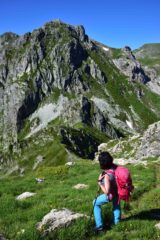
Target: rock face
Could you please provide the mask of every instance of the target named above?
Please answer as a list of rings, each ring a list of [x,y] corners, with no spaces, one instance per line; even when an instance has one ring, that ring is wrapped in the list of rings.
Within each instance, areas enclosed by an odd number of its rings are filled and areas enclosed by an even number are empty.
[[[15,36],[14,34],[10,34],[10,41],[6,42],[5,48],[4,46],[3,48],[4,36],[1,37],[0,60],[1,58],[0,76],[1,90],[0,88],[1,104],[0,112],[3,116],[3,121],[1,131],[2,141],[4,144],[4,149],[6,149],[10,146],[11,150],[14,149],[17,142],[17,132],[23,127],[23,122],[30,114],[34,112],[42,99],[54,88],[59,88],[68,91],[74,90],[75,92],[82,91],[88,87],[80,80],[80,74],[77,69],[87,57],[87,52],[82,46],[81,40],[83,39],[83,44],[89,46],[88,40],[82,27],[72,28],[69,26],[65,26],[59,22],[54,22],[49,25],[46,24],[43,28],[36,30],[32,33],[29,33],[21,37]],[[61,41],[64,37],[68,37],[68,40],[62,44]],[[69,39],[69,34],[73,37]]]
[[[123,53],[124,55],[118,59],[113,60],[115,65],[127,76],[129,77],[131,82],[137,81],[141,82],[145,84],[150,81],[150,79],[146,74],[141,66],[141,65],[136,59],[133,53],[132,52],[130,47],[126,46],[125,48],[124,46]]]
[[[90,135],[84,132],[84,130],[77,130],[70,128],[61,128],[60,132],[61,136],[61,142],[67,146],[67,148],[81,157],[92,159],[94,158],[94,152],[96,151],[97,147],[100,144],[99,139],[94,138]]]
[[[101,83],[106,83],[106,76],[99,68],[97,64],[88,55],[88,50],[92,50],[94,45],[87,36],[83,27],[81,26],[74,27],[63,23],[59,21],[55,21],[45,25],[41,28],[23,36],[19,36],[12,33],[3,34],[0,38],[0,114],[4,116],[0,124],[0,132],[2,145],[1,148],[4,151],[10,149],[11,152],[16,151],[18,142],[17,133],[22,129],[24,122],[37,108],[39,103],[55,89],[67,92],[73,92],[76,94],[81,94],[84,92],[89,90],[90,86],[89,82],[83,80],[82,75],[83,73],[91,76]],[[61,102],[61,107],[64,107],[65,103]],[[79,67],[83,64],[82,68]]]
[[[82,99],[82,103],[81,114],[82,122],[92,127],[94,127],[98,129],[102,132],[106,133],[107,135],[108,136],[112,138],[118,138],[123,136],[123,134],[118,131],[114,126],[119,126],[124,129],[127,128],[123,122],[119,121],[117,120],[119,119],[114,118],[114,115],[119,114],[120,114],[120,109],[117,110],[115,105],[114,108],[115,108],[113,112],[113,108],[110,107],[110,104],[108,104],[102,99],[101,99],[94,97],[91,98],[91,102],[88,98],[84,97]],[[130,129],[127,130],[130,131]]]
[[[69,210],[70,209],[62,208],[64,209],[60,210],[55,209],[51,210],[48,214],[43,217],[42,221],[37,224],[37,229],[43,233],[43,235],[47,235],[50,232],[55,230],[59,228],[68,227],[71,223],[72,221],[78,219],[78,218],[87,217],[83,214],[75,213]]]
[[[145,131],[143,136],[142,139],[141,144],[137,152],[137,158],[142,157],[147,157],[160,156],[160,121],[149,126],[149,128]]]
[[[154,43],[156,44],[145,44],[141,47],[140,48],[135,50],[134,53],[139,62],[141,62],[142,65],[144,70],[151,80],[148,84],[147,84],[152,91],[158,94],[160,94],[160,55],[160,44],[158,43]]]
[[[149,105],[143,99],[144,93],[143,86],[136,85],[137,81],[143,84],[149,81],[149,79],[135,58],[128,46],[123,49],[123,58],[112,61],[111,50],[96,42],[91,40],[86,34],[83,26],[73,26],[57,21],[53,21],[30,33],[21,36],[11,33],[7,33],[0,36],[0,148],[0,164],[10,164],[16,158],[20,157],[24,144],[27,148],[28,141],[47,129],[50,131],[56,128],[56,137],[62,136],[62,143],[64,143],[73,151],[81,157],[93,158],[95,150],[101,141],[98,135],[102,134],[104,138],[112,138],[117,139],[128,134],[132,134],[145,128],[146,124],[142,119],[142,111],[148,111],[152,117],[149,123],[152,123],[160,115],[153,103]],[[129,77],[135,82],[135,88],[133,87],[132,83],[129,85],[124,74]],[[86,129],[91,132],[96,134],[96,137],[86,132]],[[38,165],[38,161],[34,164],[34,170]]]
[[[150,81],[147,83],[147,87],[148,85],[150,89],[157,94],[160,95],[160,76],[157,75],[157,71],[155,69],[147,67],[148,66],[144,66],[144,69],[147,74],[151,80],[152,81]],[[160,69],[160,66],[159,67]]]

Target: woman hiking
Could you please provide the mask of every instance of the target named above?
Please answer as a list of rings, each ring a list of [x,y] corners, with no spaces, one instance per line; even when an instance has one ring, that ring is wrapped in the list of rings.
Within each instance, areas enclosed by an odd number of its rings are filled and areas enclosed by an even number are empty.
[[[93,208],[94,213],[95,223],[95,230],[97,234],[101,232],[105,229],[105,227],[102,220],[101,207],[103,205],[109,202],[112,202],[113,206],[113,223],[116,224],[120,221],[121,217],[121,212],[120,203],[118,200],[118,196],[116,182],[114,175],[114,172],[117,167],[114,163],[113,165],[113,159],[109,152],[100,152],[98,160],[99,160],[100,168],[103,170],[98,179],[98,183],[103,193],[104,194],[99,195],[93,202],[94,210]]]

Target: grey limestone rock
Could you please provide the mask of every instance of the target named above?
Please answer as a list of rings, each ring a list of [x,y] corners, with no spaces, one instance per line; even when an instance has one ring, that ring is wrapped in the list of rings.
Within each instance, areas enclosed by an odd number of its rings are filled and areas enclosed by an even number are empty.
[[[27,198],[29,198],[37,194],[35,193],[29,192],[25,192],[16,197],[16,200],[23,200]]]
[[[76,36],[76,38],[69,38],[69,27],[60,22],[53,22],[52,24],[36,30],[30,33],[20,36],[10,33],[0,36],[0,104],[0,112],[3,117],[0,123],[0,134],[2,137],[2,145],[3,151],[8,151],[9,146],[12,151],[17,151],[17,134],[21,129],[25,119],[31,115],[36,109],[41,100],[46,96],[55,88],[58,88],[67,91],[74,91],[78,93],[85,91],[87,89],[87,85],[82,80],[81,75],[78,71],[79,66],[87,56],[86,50],[80,42],[85,41],[86,37],[83,27],[79,27],[71,29],[71,34]],[[56,33],[57,31],[56,25],[61,26],[64,32],[60,38]],[[62,44],[63,37],[65,37],[65,34],[68,34],[68,40]],[[3,52],[2,47],[7,40],[8,41]]]
[[[75,213],[69,210],[69,209],[64,208],[60,210],[54,209],[52,209],[48,214],[44,216],[41,222],[37,223],[36,227],[43,235],[47,235],[48,233],[60,228],[68,227],[73,221],[79,218],[86,217],[86,215],[78,213]]]
[[[127,76],[129,77],[131,81],[137,81],[141,82],[145,84],[150,81],[150,79],[147,75],[144,70],[141,66],[139,62],[137,61],[130,48],[130,47],[127,47],[127,46],[122,49],[123,53],[123,57],[118,58],[113,60],[114,63],[117,67],[119,69]]]
[[[141,144],[137,152],[137,158],[142,157],[151,157],[155,156],[159,157],[160,155],[160,121],[149,126],[147,130],[144,133],[141,142]]]

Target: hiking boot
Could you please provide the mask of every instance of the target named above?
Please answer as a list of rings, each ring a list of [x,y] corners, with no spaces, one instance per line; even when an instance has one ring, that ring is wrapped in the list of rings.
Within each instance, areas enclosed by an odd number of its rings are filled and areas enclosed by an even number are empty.
[[[100,228],[94,228],[94,231],[95,235],[100,235],[104,234],[106,230],[102,227],[98,227]]]
[[[106,231],[111,229],[111,224],[106,224],[103,226],[103,230]]]

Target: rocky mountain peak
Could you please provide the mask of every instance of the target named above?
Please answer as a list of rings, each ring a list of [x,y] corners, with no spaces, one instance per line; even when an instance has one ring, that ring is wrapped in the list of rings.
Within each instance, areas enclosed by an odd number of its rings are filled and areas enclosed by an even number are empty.
[[[7,32],[1,35],[0,36],[0,48],[6,45],[8,45],[12,43],[13,41],[19,37],[17,34],[11,32]]]
[[[106,138],[117,138],[140,131],[140,126],[145,127],[150,123],[157,119],[159,112],[152,111],[143,99],[146,91],[138,83],[143,84],[149,81],[144,71],[139,63],[134,56],[130,48],[126,46],[121,52],[121,57],[112,59],[111,54],[111,49],[90,39],[86,34],[83,26],[73,26],[62,22],[58,20],[47,23],[40,28],[20,36],[10,33],[0,37],[0,41],[6,46],[0,50],[0,113],[1,117],[0,126],[0,132],[1,140],[0,151],[13,153],[21,151],[21,147],[27,139],[32,138],[45,129],[48,129],[49,124],[59,123],[55,127],[66,129],[67,135],[70,139],[69,143],[74,147],[75,135],[81,135],[81,139],[80,144],[85,139],[90,139],[90,142],[94,143],[94,147],[99,143],[101,134]],[[139,109],[147,110],[150,114],[150,118],[149,123],[143,120],[142,112]],[[47,112],[48,119],[44,122],[41,116]],[[98,133],[92,142],[93,129]],[[86,129],[90,129],[86,137],[84,133]],[[81,126],[82,130],[77,129],[77,126]],[[12,44],[5,44],[8,40]],[[57,134],[63,131],[56,130]],[[126,75],[131,81],[126,80]],[[134,106],[134,101],[139,107]],[[93,151],[88,155],[93,156]],[[135,85],[131,85],[134,81]],[[85,151],[78,151],[85,153]]]

